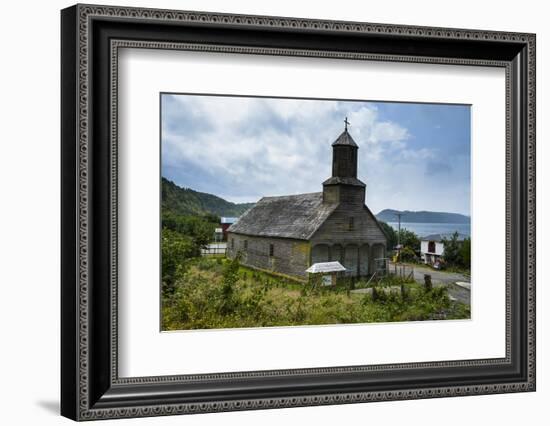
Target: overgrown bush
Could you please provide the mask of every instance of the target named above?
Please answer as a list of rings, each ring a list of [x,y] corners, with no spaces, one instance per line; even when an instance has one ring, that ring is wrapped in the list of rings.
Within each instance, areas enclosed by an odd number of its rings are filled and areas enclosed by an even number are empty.
[[[406,262],[417,262],[417,257],[415,251],[411,248],[407,246],[404,246],[400,251],[399,257],[400,255],[399,261]]]
[[[162,260],[162,289],[163,297],[170,297],[174,292],[174,285],[177,277],[183,275],[186,271],[189,260],[196,258],[198,259],[196,264],[200,270],[205,270],[214,266],[209,262],[200,261],[201,250],[207,243],[211,241],[215,225],[207,220],[212,219],[198,216],[182,216],[169,211],[163,211],[162,218],[161,252]]]
[[[197,248],[189,237],[184,236],[177,232],[167,229],[163,229],[161,237],[162,276],[162,291],[165,296],[172,294],[174,291],[174,285],[177,275],[181,275],[185,273],[187,266],[186,260],[197,255]]]

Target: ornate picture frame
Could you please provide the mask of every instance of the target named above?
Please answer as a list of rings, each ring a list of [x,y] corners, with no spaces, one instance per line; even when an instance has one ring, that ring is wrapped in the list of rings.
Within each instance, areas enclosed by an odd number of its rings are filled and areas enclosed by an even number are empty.
[[[62,87],[61,149],[62,179],[61,386],[61,414],[75,420],[85,420],[257,409],[531,391],[535,390],[535,34],[348,22],[87,5],[77,5],[61,11]],[[283,56],[496,67],[503,68],[506,74],[506,338],[506,356],[502,358],[331,367],[146,377],[118,377],[117,271],[118,247],[117,122],[118,50],[125,47],[170,50],[184,50]]]

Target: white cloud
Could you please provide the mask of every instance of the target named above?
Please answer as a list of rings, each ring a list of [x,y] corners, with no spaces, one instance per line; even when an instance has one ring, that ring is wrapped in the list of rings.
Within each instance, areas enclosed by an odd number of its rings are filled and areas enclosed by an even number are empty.
[[[380,119],[376,105],[359,102],[351,102],[174,95],[163,97],[163,136],[162,140],[163,170],[170,169],[172,177],[178,184],[214,194],[236,202],[253,201],[267,195],[278,195],[320,191],[322,182],[331,175],[331,144],[343,130],[346,115],[351,123],[349,130],[360,147],[359,177],[366,180],[369,206],[375,211],[388,207],[399,207],[398,199],[408,198],[425,183],[414,168],[412,162],[432,159],[436,153],[426,148],[414,149],[407,144],[411,137],[408,129],[399,123]],[[191,176],[185,175],[185,182],[177,179],[187,169],[198,171]]]

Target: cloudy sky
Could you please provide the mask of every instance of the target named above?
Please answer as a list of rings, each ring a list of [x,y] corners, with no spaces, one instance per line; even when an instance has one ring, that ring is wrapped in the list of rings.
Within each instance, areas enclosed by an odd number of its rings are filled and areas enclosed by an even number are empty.
[[[332,143],[344,129],[343,119],[347,116],[350,123],[349,131],[359,147],[358,177],[367,184],[367,204],[375,214],[384,209],[445,211],[470,215],[470,106],[459,105],[423,104],[349,101],[288,99],[161,94],[161,117],[162,175],[180,186],[213,194],[234,202],[256,201],[263,196],[294,194],[322,191],[321,183],[331,175]]]

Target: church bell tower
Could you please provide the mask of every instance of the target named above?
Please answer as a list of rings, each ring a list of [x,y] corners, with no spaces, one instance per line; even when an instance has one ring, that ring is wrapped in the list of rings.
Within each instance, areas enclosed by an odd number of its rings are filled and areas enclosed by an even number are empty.
[[[366,185],[361,181],[357,179],[357,161],[358,147],[348,131],[348,122],[347,118],[344,120],[345,128],[343,132],[332,144],[333,151],[332,172],[332,176],[323,183],[323,201],[329,203],[365,204],[365,199]]]

